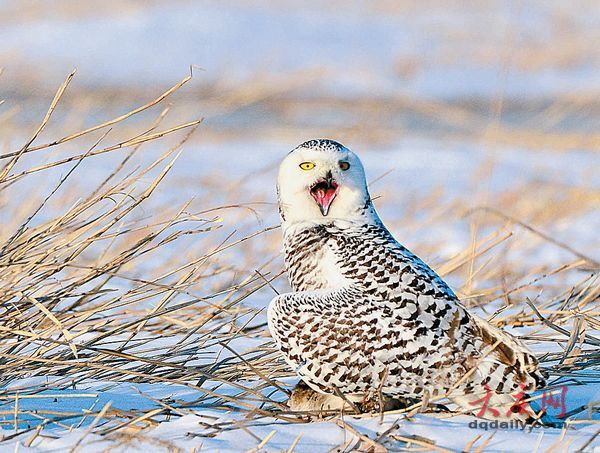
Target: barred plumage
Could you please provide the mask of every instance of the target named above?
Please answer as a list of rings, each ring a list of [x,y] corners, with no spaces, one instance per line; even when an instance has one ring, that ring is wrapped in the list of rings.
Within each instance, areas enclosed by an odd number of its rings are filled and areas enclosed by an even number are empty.
[[[520,341],[468,312],[445,282],[420,259],[396,241],[380,220],[370,200],[363,169],[357,156],[336,142],[314,140],[299,146],[282,163],[278,186],[283,227],[286,268],[294,292],[275,297],[269,307],[269,325],[272,336],[288,363],[310,388],[325,394],[340,393],[356,401],[375,399],[379,393],[389,398],[420,398],[446,394],[451,388],[454,399],[469,410],[467,395],[474,395],[472,402],[488,389],[496,395],[495,403],[502,406],[512,402],[510,395],[520,390],[530,391],[543,384],[535,358]],[[307,163],[314,164],[310,172],[297,167]],[[319,205],[330,202],[325,208]]]

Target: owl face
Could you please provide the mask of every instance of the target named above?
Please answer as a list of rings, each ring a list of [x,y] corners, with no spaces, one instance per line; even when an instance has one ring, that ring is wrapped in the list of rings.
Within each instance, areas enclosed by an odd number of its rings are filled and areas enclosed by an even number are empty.
[[[284,224],[308,221],[319,223],[326,223],[333,219],[355,220],[364,213],[364,206],[370,202],[364,170],[359,158],[351,151],[338,143],[328,140],[314,140],[304,143],[289,153],[280,166],[278,180],[278,189],[280,210]]]

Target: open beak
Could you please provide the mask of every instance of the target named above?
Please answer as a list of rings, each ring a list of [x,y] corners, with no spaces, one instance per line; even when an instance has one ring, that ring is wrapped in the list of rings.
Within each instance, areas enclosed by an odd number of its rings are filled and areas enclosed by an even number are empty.
[[[332,203],[337,194],[339,186],[332,177],[331,173],[328,173],[325,179],[316,182],[310,189],[311,196],[315,199],[323,216],[327,216]]]

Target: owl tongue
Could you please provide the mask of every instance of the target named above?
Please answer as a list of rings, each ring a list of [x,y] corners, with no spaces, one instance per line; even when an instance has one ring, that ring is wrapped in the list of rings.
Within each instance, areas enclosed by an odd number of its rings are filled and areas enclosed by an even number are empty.
[[[329,179],[320,181],[313,186],[310,191],[312,196],[315,200],[319,206],[321,212],[323,216],[327,216],[330,206],[334,199],[337,193],[338,185],[335,181]]]

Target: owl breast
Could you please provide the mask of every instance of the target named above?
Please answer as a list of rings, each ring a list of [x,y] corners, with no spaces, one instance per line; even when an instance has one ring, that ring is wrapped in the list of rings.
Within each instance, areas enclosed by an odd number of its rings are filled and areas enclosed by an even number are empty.
[[[285,255],[286,267],[292,287],[296,291],[307,291],[331,288],[340,288],[350,284],[349,280],[342,274],[339,258],[334,252],[331,242],[334,238],[323,228],[310,228],[286,237],[285,242]]]

